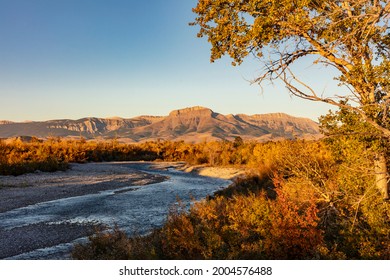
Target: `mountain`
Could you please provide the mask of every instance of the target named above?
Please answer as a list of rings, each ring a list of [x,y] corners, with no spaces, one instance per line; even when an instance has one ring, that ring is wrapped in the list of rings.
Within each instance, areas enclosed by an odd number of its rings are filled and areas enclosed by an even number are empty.
[[[22,122],[0,121],[0,138],[7,138],[25,136],[34,136],[40,138],[45,138],[54,136],[65,137],[83,137],[87,139],[101,138],[106,139],[116,138],[128,142],[136,142],[161,139],[166,140],[182,140],[190,142],[196,142],[226,139],[231,140],[238,136],[244,139],[251,139],[263,141],[297,138],[314,139],[321,137],[317,123],[307,118],[298,118],[282,113],[247,115],[243,114],[231,115],[225,115],[217,113],[207,108],[198,106],[173,111],[167,116],[143,116],[127,119],[117,117],[113,118],[84,118],[77,120],[54,120],[39,122]]]

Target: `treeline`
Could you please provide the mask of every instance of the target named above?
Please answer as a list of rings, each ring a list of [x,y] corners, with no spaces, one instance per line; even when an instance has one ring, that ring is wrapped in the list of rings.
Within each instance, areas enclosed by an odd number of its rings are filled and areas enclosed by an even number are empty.
[[[177,142],[169,141],[159,141],[134,144],[124,144],[115,140],[103,141],[96,141],[74,140],[58,138],[51,138],[45,141],[33,138],[29,141],[24,141],[16,139],[10,141],[0,140],[0,175],[19,175],[37,170],[46,171],[65,170],[69,163],[76,162],[77,163],[107,161],[152,161],[156,160],[167,161],[185,161],[191,164],[207,164],[215,166],[222,166],[241,165],[270,170],[276,159],[289,149],[290,142],[271,142],[267,143],[245,142],[239,137],[234,141],[226,141],[206,142],[195,144],[186,143],[182,141]],[[316,149],[320,142],[313,142],[305,148],[312,147]]]
[[[126,161],[153,160],[157,160],[157,154],[145,146],[122,144],[114,140],[110,141],[95,141],[73,140],[58,138],[51,138],[45,141],[42,141],[34,137],[29,141],[23,141],[20,139],[15,139],[10,141],[0,140],[0,175],[19,175],[37,170],[53,172],[59,170],[64,170],[68,168],[69,163],[78,163],[107,161]]]

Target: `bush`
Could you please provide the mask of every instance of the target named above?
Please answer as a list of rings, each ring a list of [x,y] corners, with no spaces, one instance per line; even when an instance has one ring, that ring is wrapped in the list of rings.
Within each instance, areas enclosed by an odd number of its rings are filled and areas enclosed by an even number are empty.
[[[165,225],[160,229],[145,237],[127,238],[115,231],[111,235],[100,235],[90,239],[90,243],[84,246],[83,253],[74,253],[73,257],[87,256],[92,259],[99,258],[106,259],[112,257],[111,252],[117,252],[119,247],[127,252],[118,251],[117,258],[127,258],[131,259],[146,258],[171,259],[311,259],[317,256],[317,249],[323,246],[322,232],[318,227],[317,209],[313,201],[302,204],[298,204],[293,201],[289,201],[281,188],[276,199],[270,200],[263,191],[241,195],[234,195],[228,198],[219,196],[209,200],[195,203],[188,212],[181,208],[176,208],[171,212]],[[103,253],[95,248],[100,248],[101,244],[108,247]]]

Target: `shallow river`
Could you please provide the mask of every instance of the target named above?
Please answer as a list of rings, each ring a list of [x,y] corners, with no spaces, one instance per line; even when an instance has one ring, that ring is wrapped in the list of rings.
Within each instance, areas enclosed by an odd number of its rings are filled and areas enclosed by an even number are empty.
[[[151,164],[143,163],[131,163],[127,167],[141,171],[170,177],[165,182],[141,186],[132,186],[93,194],[50,201],[12,210],[0,214],[0,229],[6,230],[38,223],[60,224],[65,223],[102,223],[111,226],[116,224],[129,234],[144,234],[155,228],[161,227],[165,221],[169,210],[179,199],[188,204],[192,199],[199,200],[229,185],[230,181],[221,179],[200,176],[171,169],[165,170],[158,170],[150,169]],[[12,257],[14,259],[40,259],[63,258],[69,253],[72,243],[66,243],[47,248],[42,248]],[[77,242],[85,241],[84,237],[75,241]]]

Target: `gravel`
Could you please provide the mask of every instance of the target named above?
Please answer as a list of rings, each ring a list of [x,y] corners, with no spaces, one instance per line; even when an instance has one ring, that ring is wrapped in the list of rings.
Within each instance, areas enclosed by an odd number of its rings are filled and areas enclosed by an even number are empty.
[[[38,203],[62,198],[78,196],[100,192],[101,191],[115,189],[133,185],[144,185],[163,181],[166,177],[148,174],[127,167],[120,163],[99,163],[71,164],[71,169],[64,172],[45,173],[41,172],[16,176],[0,176],[0,213]]]
[[[0,213],[42,202],[50,201],[70,197],[79,196],[96,193],[106,190],[111,190],[134,185],[142,186],[143,185],[164,181],[166,177],[157,175],[153,175],[144,173],[131,168],[127,165],[119,163],[88,163],[86,164],[71,164],[71,169],[64,172],[45,173],[39,172],[17,176],[0,176]],[[57,224],[41,222],[25,226],[8,229],[0,228],[0,259],[7,258],[25,253],[41,248],[49,247],[70,242],[78,238],[90,235],[94,233],[96,228],[96,224],[80,223],[61,223]]]

